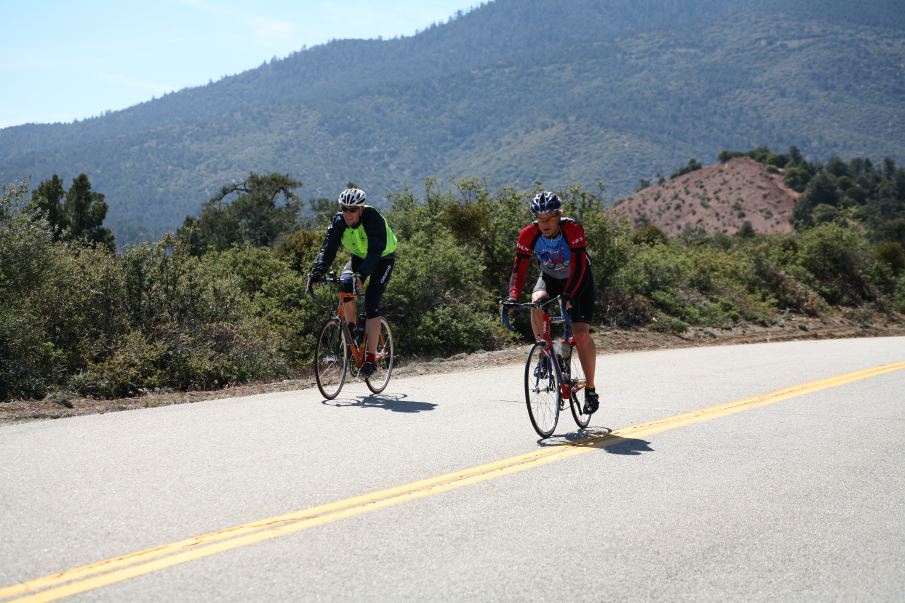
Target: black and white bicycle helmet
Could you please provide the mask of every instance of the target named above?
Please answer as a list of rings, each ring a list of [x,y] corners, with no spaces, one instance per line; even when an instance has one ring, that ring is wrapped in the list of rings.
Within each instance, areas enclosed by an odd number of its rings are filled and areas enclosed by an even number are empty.
[[[355,188],[350,188],[345,190],[339,195],[338,202],[340,206],[357,206],[364,205],[366,200],[366,194],[363,190]]]
[[[541,213],[545,213],[560,210],[562,204],[560,199],[555,193],[547,191],[536,194],[531,203],[531,211],[535,216]]]

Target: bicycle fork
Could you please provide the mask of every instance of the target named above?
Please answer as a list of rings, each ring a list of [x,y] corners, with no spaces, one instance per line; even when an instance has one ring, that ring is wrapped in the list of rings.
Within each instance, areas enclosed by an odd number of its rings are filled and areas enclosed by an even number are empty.
[[[542,390],[548,392],[555,390],[554,381],[554,372],[555,368],[552,359],[550,350],[546,349],[540,356],[534,370],[534,392],[538,393]]]
[[[572,394],[576,391],[571,382],[568,369],[564,370],[559,363],[564,359],[555,353],[551,348],[545,350],[534,369],[534,392],[538,393],[542,391],[551,392],[556,390],[556,381],[559,382],[559,405],[562,410],[571,399]],[[554,380],[554,370],[556,378]]]
[[[560,407],[564,408],[571,399],[572,394],[577,392],[579,388],[572,388],[569,361],[563,354],[558,353],[552,338],[551,318],[549,314],[544,313],[542,336],[546,349],[544,356],[546,362],[551,365],[556,365],[559,379],[560,399]],[[568,326],[560,344],[562,350],[569,346],[569,359],[575,350],[576,345],[574,337]],[[553,389],[551,382],[548,391]]]

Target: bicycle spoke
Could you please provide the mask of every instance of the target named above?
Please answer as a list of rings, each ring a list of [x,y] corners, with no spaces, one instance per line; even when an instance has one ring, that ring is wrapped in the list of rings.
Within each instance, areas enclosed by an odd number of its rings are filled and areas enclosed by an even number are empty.
[[[554,432],[558,419],[560,400],[558,377],[550,356],[547,352],[543,343],[536,343],[531,349],[526,367],[525,378],[526,402],[531,422],[537,433],[543,437],[547,437]]]
[[[571,412],[576,423],[580,428],[584,428],[588,426],[591,416],[584,413],[583,409],[584,405],[584,390],[586,382],[585,376],[580,361],[577,348],[573,348],[571,353],[569,367],[570,381],[572,388],[570,399],[570,406]]]
[[[374,373],[366,379],[366,384],[373,393],[380,393],[385,389],[389,381],[392,371],[394,360],[394,354],[392,333],[390,329],[389,324],[382,316],[379,320],[379,331],[376,352],[376,369]]]
[[[315,352],[315,375],[318,387],[324,397],[328,399],[336,398],[344,383],[348,365],[347,359],[348,357],[347,348],[341,325],[338,321],[330,321],[322,328]]]

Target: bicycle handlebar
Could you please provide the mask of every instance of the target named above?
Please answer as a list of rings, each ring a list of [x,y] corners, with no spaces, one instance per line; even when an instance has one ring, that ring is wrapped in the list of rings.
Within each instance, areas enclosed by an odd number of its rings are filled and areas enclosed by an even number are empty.
[[[527,308],[540,309],[546,312],[546,308],[555,303],[559,303],[562,319],[569,331],[571,331],[572,322],[568,311],[560,295],[555,297],[541,302],[514,302],[507,300],[499,300],[501,318],[501,322],[507,330],[511,331],[512,329],[507,308],[517,308],[522,309]]]
[[[315,283],[323,283],[341,286],[342,282],[341,278],[337,277],[335,272],[331,270],[326,277],[310,278],[305,293],[309,295],[314,299],[317,299],[312,286]],[[360,275],[356,273],[353,276],[353,292],[357,298],[361,298],[365,295],[357,288],[357,283],[360,279]]]

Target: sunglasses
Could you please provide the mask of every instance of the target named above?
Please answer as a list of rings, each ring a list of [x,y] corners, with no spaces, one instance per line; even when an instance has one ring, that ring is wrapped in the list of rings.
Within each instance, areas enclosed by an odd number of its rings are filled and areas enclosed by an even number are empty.
[[[343,213],[356,213],[359,211],[360,207],[356,206],[342,206],[341,208]]]

